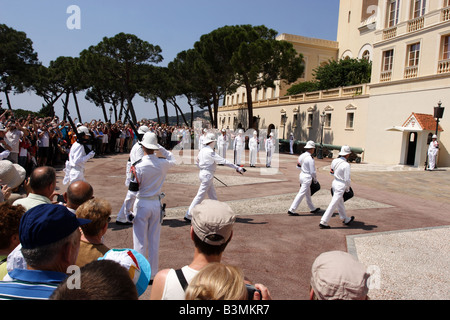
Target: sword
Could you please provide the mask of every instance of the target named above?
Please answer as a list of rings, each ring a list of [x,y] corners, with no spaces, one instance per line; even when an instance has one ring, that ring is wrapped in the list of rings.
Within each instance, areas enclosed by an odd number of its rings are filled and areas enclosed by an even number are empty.
[[[216,177],[214,175],[214,178],[226,187],[228,187],[228,185],[227,185],[222,181]]]

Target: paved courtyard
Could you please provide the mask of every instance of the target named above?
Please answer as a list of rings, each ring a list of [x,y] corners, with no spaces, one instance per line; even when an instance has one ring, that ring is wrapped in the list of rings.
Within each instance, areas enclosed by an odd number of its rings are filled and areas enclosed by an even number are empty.
[[[328,173],[331,159],[315,160],[322,189],[313,198],[314,204],[322,209],[319,214],[311,214],[304,201],[297,210],[301,215],[297,217],[288,216],[287,211],[299,188],[298,171],[296,167],[296,155],[280,154],[274,162],[274,168],[248,168],[244,176],[227,167],[219,167],[215,176],[228,186],[215,181],[218,199],[227,202],[238,216],[233,237],[223,256],[223,262],[241,267],[249,280],[265,284],[275,300],[304,300],[309,298],[309,285],[312,263],[321,252],[339,250],[350,252],[373,272],[372,288],[369,292],[371,299],[450,299],[450,209],[450,169],[442,168],[433,172],[402,166],[377,166],[366,164],[352,164],[352,185],[356,196],[345,204],[349,214],[355,216],[355,221],[349,226],[343,225],[336,214],[330,221],[331,229],[323,230],[318,227],[319,221],[331,198],[330,191],[332,176]],[[189,154],[180,155],[176,152],[181,164],[170,170],[163,189],[166,195],[163,202],[167,204],[166,215],[162,226],[160,250],[160,269],[173,267],[177,268],[189,263],[193,255],[193,244],[189,236],[189,225],[183,221],[183,217],[198,188],[198,170]],[[93,186],[95,196],[107,199],[113,206],[113,218],[105,238],[105,244],[111,248],[133,248],[132,226],[118,226],[114,222],[127,191],[124,184],[127,154],[92,159],[88,162],[85,176]],[[63,171],[58,171],[58,188],[60,192],[66,191],[62,183]],[[150,286],[140,299],[147,299],[151,290]]]

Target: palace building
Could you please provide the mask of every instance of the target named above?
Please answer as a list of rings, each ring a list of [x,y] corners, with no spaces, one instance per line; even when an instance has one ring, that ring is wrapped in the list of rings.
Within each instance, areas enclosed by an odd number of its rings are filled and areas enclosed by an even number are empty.
[[[450,167],[450,0],[340,0],[338,31],[336,41],[308,38],[296,35],[280,34],[277,39],[291,42],[299,53],[304,55],[305,71],[299,81],[313,81],[313,69],[331,59],[358,58],[372,60],[372,73],[370,83],[290,96],[286,95],[288,85],[277,83],[275,89],[254,90],[252,94],[255,128],[263,132],[275,129],[278,139],[288,139],[293,132],[295,140],[303,142],[309,140],[337,147],[347,145],[362,152],[360,156],[364,162],[384,164],[401,164],[419,167],[424,165],[430,138],[437,131],[440,144],[438,167]],[[246,116],[247,111],[245,89],[240,89],[234,94],[226,97],[224,106],[219,107],[218,122],[219,129],[226,128],[233,130],[247,125]],[[439,119],[438,127],[434,108],[439,106],[448,110]]]

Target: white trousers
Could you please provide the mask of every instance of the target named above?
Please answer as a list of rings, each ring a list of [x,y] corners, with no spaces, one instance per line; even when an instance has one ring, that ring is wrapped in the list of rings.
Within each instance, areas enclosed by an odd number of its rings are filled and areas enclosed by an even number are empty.
[[[272,157],[273,155],[272,151],[267,151],[266,162],[266,166],[269,167],[271,166]]]
[[[214,174],[206,170],[200,170],[199,176],[200,184],[197,194],[193,200],[185,216],[185,217],[192,220],[192,210],[196,205],[201,203],[204,199],[207,194],[210,200],[217,200],[217,197],[213,182],[214,182]]]
[[[159,249],[161,225],[160,219],[161,215],[161,206],[159,200],[146,200],[137,198],[134,205],[134,209],[135,217],[133,221],[133,241],[134,247],[132,248],[146,257],[151,266],[151,278],[152,280],[158,271],[159,255]]]
[[[346,189],[346,185],[342,182],[337,180],[332,181],[332,186],[334,194],[330,203],[328,207],[323,215],[321,219],[321,224],[327,225],[336,208],[338,210],[339,216],[342,221],[348,222],[350,219],[347,217],[344,202],[343,195]]]
[[[311,211],[316,209],[316,208],[312,202],[311,195],[311,191],[310,187],[313,179],[311,175],[301,172],[299,178],[301,186],[299,191],[290,207],[289,211],[294,212],[295,212],[302,201],[306,196],[306,202]]]
[[[122,206],[120,210],[116,219],[117,220],[121,222],[125,222],[129,220],[127,218],[129,214],[132,214],[135,200],[136,198],[137,192],[128,190]]]
[[[226,155],[227,149],[225,144],[223,145],[218,145],[218,148],[219,154],[222,158],[226,159]]]
[[[430,170],[434,170],[436,166],[436,160],[437,152],[430,151],[429,153],[428,151],[428,169]]]
[[[249,161],[251,166],[255,166],[257,161],[257,149],[250,149],[250,154],[249,159],[250,157]]]
[[[244,149],[240,147],[235,149],[235,163],[236,165],[240,165],[244,164],[245,160],[244,158],[243,160],[243,153]]]

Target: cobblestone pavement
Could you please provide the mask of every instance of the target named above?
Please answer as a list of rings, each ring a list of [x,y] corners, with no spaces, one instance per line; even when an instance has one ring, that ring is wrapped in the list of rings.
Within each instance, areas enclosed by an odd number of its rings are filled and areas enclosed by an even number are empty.
[[[349,251],[379,275],[371,293],[372,299],[449,299],[449,264],[442,252],[448,253],[450,217],[446,204],[450,203],[450,169],[444,168],[431,172],[404,166],[384,166],[365,164],[352,164],[352,185],[356,196],[346,203],[347,213],[355,216],[355,221],[349,226],[344,226],[336,215],[330,221],[331,230],[323,230],[318,227],[320,218],[331,199],[330,190],[332,178],[328,172],[331,159],[315,160],[322,189],[313,198],[314,204],[322,209],[319,214],[311,214],[304,201],[298,209],[300,217],[287,216],[287,211],[299,188],[298,171],[296,167],[296,155],[280,154],[273,162],[273,168],[267,169],[262,165],[258,168],[248,168],[244,176],[227,167],[219,167],[215,176],[228,186],[215,182],[219,200],[228,202],[238,216],[233,237],[223,256],[223,262],[241,267],[248,278],[254,282],[266,284],[274,299],[295,300],[308,299],[311,264],[321,252],[333,250]],[[193,254],[193,244],[189,237],[189,226],[182,218],[198,189],[198,170],[188,153],[181,157],[177,154],[181,164],[170,170],[163,189],[166,195],[163,201],[167,204],[166,217],[163,222],[160,249],[160,268],[180,267],[190,262]],[[107,199],[113,207],[113,218],[105,238],[105,244],[111,248],[132,248],[132,227],[117,226],[114,221],[126,195],[125,178],[125,168],[128,155],[120,154],[92,159],[87,165],[85,176],[94,188],[95,196]],[[58,190],[64,193],[65,187],[61,185],[63,171],[58,171]],[[141,298],[148,299],[151,286]],[[409,283],[405,283],[404,276],[409,274]]]

